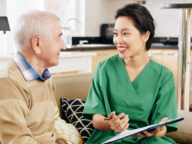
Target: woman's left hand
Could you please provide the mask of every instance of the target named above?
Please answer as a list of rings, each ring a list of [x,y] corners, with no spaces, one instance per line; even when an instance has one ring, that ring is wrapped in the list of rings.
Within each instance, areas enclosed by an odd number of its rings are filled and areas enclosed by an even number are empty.
[[[147,131],[142,132],[144,133],[139,133],[131,136],[134,137],[150,137],[155,136],[161,131],[164,129],[165,125],[163,126],[161,126],[156,128],[149,132]],[[160,121],[162,122],[168,120],[167,116],[166,118],[164,118]]]

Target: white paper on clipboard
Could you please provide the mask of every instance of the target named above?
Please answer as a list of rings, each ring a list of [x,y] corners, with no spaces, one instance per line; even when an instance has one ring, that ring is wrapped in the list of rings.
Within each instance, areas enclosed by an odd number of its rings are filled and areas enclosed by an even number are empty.
[[[155,127],[159,127],[163,125],[166,125],[182,121],[183,120],[185,119],[183,118],[175,118],[177,119],[173,119],[162,122],[155,124],[140,128],[132,130],[126,130],[123,132],[121,132],[121,133],[106,141],[101,144],[106,144],[116,141],[120,139],[122,139],[129,136],[134,135],[138,133],[140,133],[144,131],[148,131],[157,128]]]

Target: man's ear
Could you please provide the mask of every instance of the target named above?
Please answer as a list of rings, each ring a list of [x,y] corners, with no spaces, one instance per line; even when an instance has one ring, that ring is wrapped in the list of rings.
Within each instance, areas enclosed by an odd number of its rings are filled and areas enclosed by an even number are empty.
[[[147,42],[150,36],[150,32],[148,30],[144,35],[143,33],[143,38],[144,42]]]
[[[41,53],[40,42],[40,37],[38,36],[34,36],[32,39],[32,48],[36,54],[40,54]]]

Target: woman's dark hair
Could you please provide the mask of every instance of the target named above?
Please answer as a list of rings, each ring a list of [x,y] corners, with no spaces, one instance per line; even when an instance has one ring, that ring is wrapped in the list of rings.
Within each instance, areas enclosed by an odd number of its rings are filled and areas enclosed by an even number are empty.
[[[150,13],[145,7],[138,4],[129,4],[118,10],[117,11],[116,16],[115,14],[115,19],[116,19],[121,16],[126,16],[132,19],[134,22],[135,27],[139,30],[142,35],[148,31],[150,32],[150,36],[146,44],[146,49],[149,50],[151,46],[152,40],[154,36],[155,32],[155,29],[154,22],[153,18]]]

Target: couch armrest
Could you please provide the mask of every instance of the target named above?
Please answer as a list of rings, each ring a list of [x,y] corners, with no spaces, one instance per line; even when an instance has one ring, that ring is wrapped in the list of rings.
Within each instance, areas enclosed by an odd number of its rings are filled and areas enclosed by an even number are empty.
[[[178,117],[184,117],[184,121],[179,122],[178,125],[178,131],[176,132],[174,132],[166,134],[166,136],[167,136],[173,139],[175,142],[180,143],[184,143],[191,144],[192,142],[192,122],[191,124],[192,118],[192,112],[185,111],[181,110],[178,110]]]

